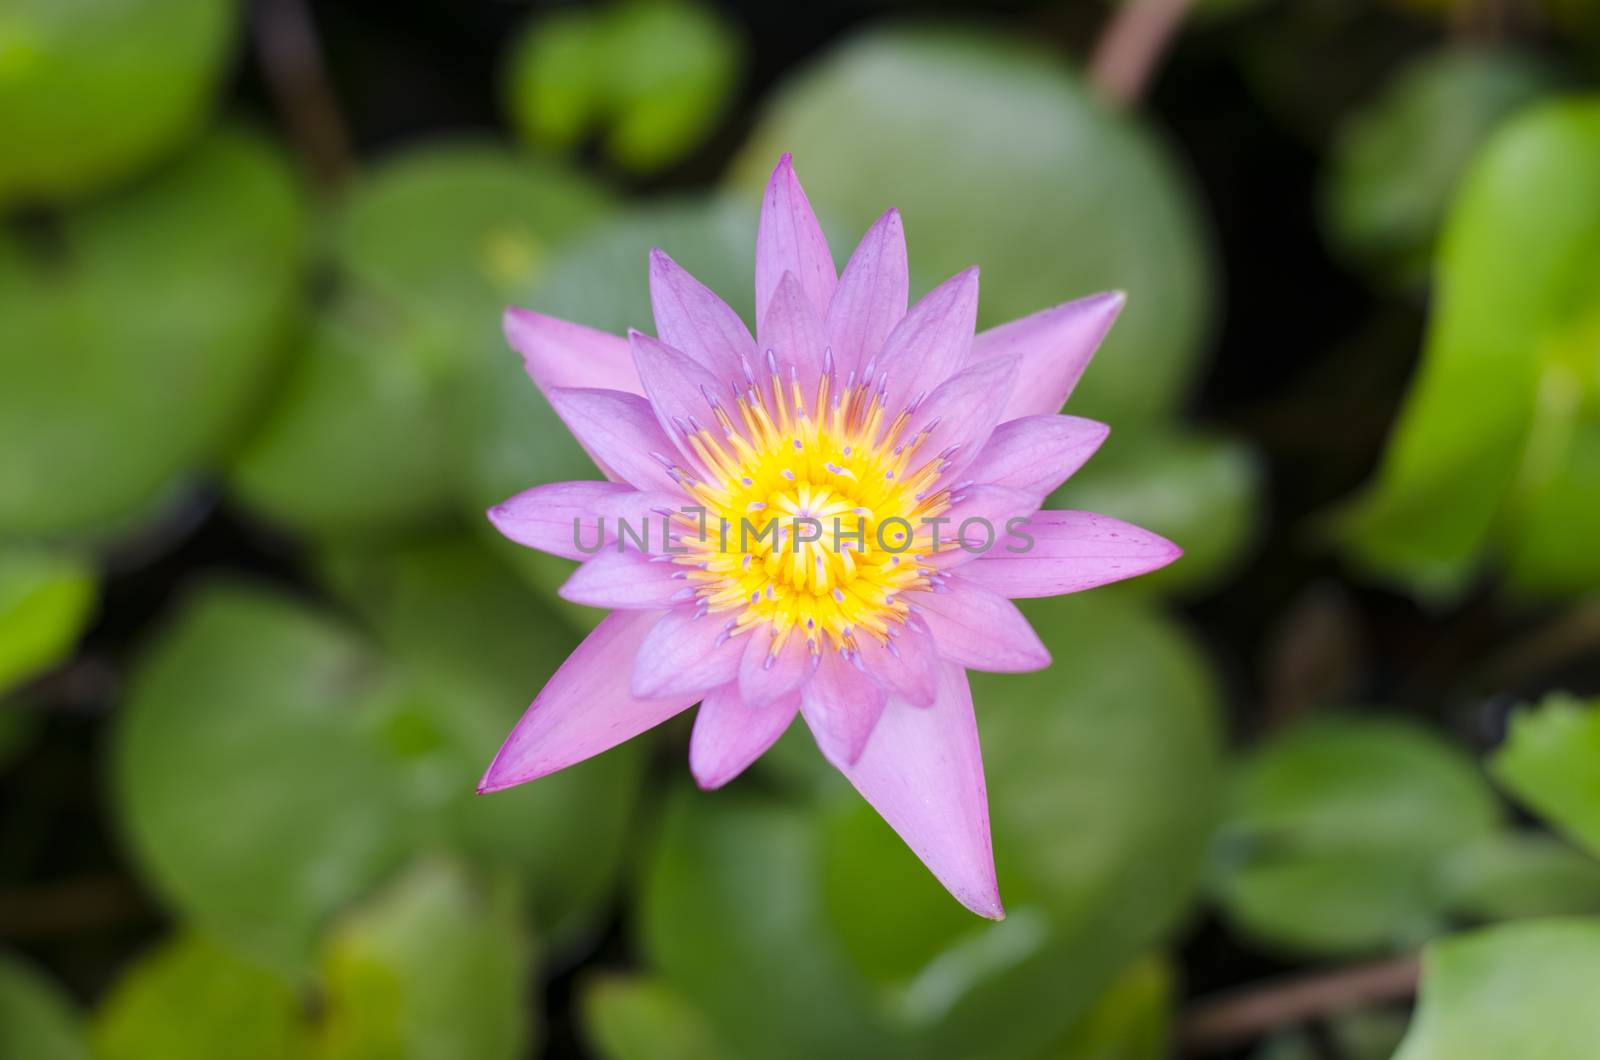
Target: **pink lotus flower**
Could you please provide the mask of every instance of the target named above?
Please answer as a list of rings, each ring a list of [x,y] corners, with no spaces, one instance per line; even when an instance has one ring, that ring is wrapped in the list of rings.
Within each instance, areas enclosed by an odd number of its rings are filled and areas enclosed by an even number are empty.
[[[505,314],[506,332],[533,379],[609,479],[539,485],[490,510],[489,519],[512,541],[583,562],[560,592],[567,600],[612,610],[537,695],[491,764],[478,790],[495,791],[545,775],[604,751],[699,703],[688,752],[692,774],[706,790],[726,784],[771,746],[800,713],[822,750],[960,902],[983,917],[1003,917],[993,862],[984,775],[966,669],[1015,673],[1047,667],[1050,655],[1011,599],[1072,593],[1168,565],[1181,551],[1161,537],[1102,515],[1039,509],[1043,499],[1088,459],[1109,433],[1103,424],[1058,413],[1123,304],[1121,293],[1094,294],[974,336],[979,274],[972,268],[938,286],[908,310],[907,260],[900,216],[891,209],[869,229],[840,275],[788,155],[776,166],[762,204],[755,265],[757,338],[724,302],[657,249],[650,254],[650,289],[658,338],[631,331],[627,340],[514,307]]]

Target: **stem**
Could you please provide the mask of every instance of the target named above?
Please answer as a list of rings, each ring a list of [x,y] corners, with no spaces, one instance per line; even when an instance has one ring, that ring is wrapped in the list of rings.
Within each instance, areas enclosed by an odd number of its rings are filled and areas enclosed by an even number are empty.
[[[1301,1024],[1358,1006],[1407,998],[1415,992],[1420,970],[1418,956],[1408,955],[1400,958],[1283,979],[1199,1002],[1185,1015],[1180,1028],[1181,1043],[1187,1055],[1202,1056],[1227,1050],[1281,1028]]]
[[[1127,106],[1142,96],[1155,69],[1194,0],[1125,0],[1111,19],[1095,47],[1089,64],[1088,79],[1092,87],[1106,100],[1118,106]]]
[[[1600,646],[1600,597],[1583,601],[1491,655],[1481,668],[1481,679],[1490,688],[1498,690],[1516,686],[1546,673],[1560,665]]]
[[[265,77],[290,136],[318,186],[336,192],[346,183],[354,168],[349,136],[328,77],[315,25],[304,0],[260,0],[255,9],[255,38]]]

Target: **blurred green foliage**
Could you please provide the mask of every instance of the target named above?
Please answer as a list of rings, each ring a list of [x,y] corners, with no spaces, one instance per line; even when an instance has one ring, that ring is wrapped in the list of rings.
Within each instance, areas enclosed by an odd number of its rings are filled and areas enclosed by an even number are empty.
[[[1436,267],[1438,290],[1423,363],[1374,484],[1344,517],[1342,534],[1351,557],[1362,566],[1433,596],[1459,594],[1494,553],[1518,588],[1545,593],[1574,592],[1600,587],[1600,507],[1592,503],[1600,473],[1600,269],[1600,177],[1600,102],[1586,99],[1541,105],[1516,119],[1494,136],[1472,167],[1451,207]]]
[[[269,389],[277,356],[289,336],[300,304],[307,218],[293,178],[278,149],[259,135],[229,128],[207,136],[164,171],[61,215],[59,232],[47,247],[0,233],[0,346],[8,360],[0,396],[0,451],[30,456],[0,462],[0,535],[97,537],[147,514],[182,477],[214,468]]]
[[[9,0],[0,10],[0,128],[5,131],[6,148],[0,155],[0,207],[17,200],[56,199],[100,189],[136,173],[179,146],[211,112],[213,95],[227,64],[240,12],[230,0]]]
[[[1343,129],[1326,188],[1328,226],[1334,242],[1354,259],[1369,261],[1400,282],[1417,284],[1427,277],[1435,240],[1457,181],[1489,133],[1508,115],[1552,89],[1554,78],[1546,66],[1526,55],[1500,49],[1457,47],[1424,56],[1405,67],[1368,105],[1354,114]]]
[[[1470,919],[1487,921],[1575,913],[1600,913],[1600,862],[1559,840],[1540,833],[1503,831],[1487,836],[1450,854],[1439,870],[1439,884],[1446,907]]]
[[[1282,735],[1253,753],[1235,777],[1228,817],[1216,840],[1213,887],[1226,912],[1242,929],[1273,946],[1321,956],[1410,948],[1441,930],[1447,922],[1447,907],[1436,878],[1444,861],[1495,832],[1501,816],[1493,791],[1469,758],[1430,731],[1397,721],[1353,718],[1318,720]]]
[[[0,952],[0,1056],[46,1060],[89,1060],[90,1054],[74,1005],[49,979],[32,967]]]
[[[241,1060],[281,1060],[309,1054],[311,1039],[302,1023],[300,1001],[292,982],[198,936],[171,939],[142,956],[127,970],[95,1016],[92,1032],[96,1055],[104,1060],[140,1060],[159,1056],[175,1060],[199,1060],[228,1054]]]
[[[603,1060],[730,1060],[734,1056],[717,1038],[705,1019],[679,994],[659,981],[639,976],[608,975],[587,983],[583,994],[582,1009],[589,1044]]]
[[[731,104],[740,71],[741,51],[735,32],[710,8],[681,0],[626,0],[611,6],[577,8],[540,15],[525,29],[510,58],[506,80],[507,105],[515,129],[532,145],[568,149],[597,131],[608,156],[628,168],[646,173],[676,161],[699,144]]]
[[[525,999],[530,982],[531,954],[526,937],[507,903],[492,903],[475,893],[463,873],[442,863],[420,863],[365,906],[355,910],[333,934],[324,959],[327,1014],[322,1023],[320,1056],[329,1060],[380,1060],[389,1056],[419,1060],[508,1060],[525,1054],[535,1029]]]
[[[179,937],[160,945],[129,969],[94,1018],[92,1035],[98,1060],[211,1060],[222,1055],[247,1060],[381,1060],[400,1056],[420,1060],[507,1060],[524,1054],[534,1032],[523,999],[532,965],[529,944],[515,917],[476,892],[462,872],[443,862],[421,862],[344,917],[324,944],[315,981],[271,971],[201,937]]]
[[[461,507],[484,507],[527,483],[587,475],[587,460],[525,381],[514,357],[506,354],[498,320],[505,303],[522,301],[561,245],[606,213],[608,196],[568,172],[491,144],[463,142],[422,148],[387,162],[352,191],[334,225],[333,257],[342,294],[319,312],[308,341],[276,402],[233,466],[233,483],[244,501],[273,520],[301,531],[331,538],[392,538],[447,521]],[[478,483],[498,461],[512,464],[494,491],[478,489]],[[484,414],[484,402],[498,402],[503,415]]]
[[[1600,758],[1600,706],[1557,694],[1533,709],[1526,709],[1514,716],[1507,742],[1496,755],[1492,764],[1495,777],[1512,795],[1593,854],[1600,858],[1600,776],[1593,767]]]
[[[1600,921],[1555,919],[1506,925],[1434,944],[1427,950],[1424,983],[1414,1023],[1395,1060],[1499,1060],[1514,1056],[1543,1057],[1552,1060],[1582,1060],[1593,1055],[1594,1043],[1600,1040],[1600,1010],[1592,1004],[1593,984],[1600,976]]]
[[[38,673],[48,670],[71,655],[78,634],[91,617],[96,589],[94,573],[89,564],[77,557],[34,549],[0,550],[0,695]]]
[[[382,618],[378,644],[303,605],[255,589],[213,588],[193,601],[152,651],[130,694],[115,746],[119,800],[137,854],[169,901],[213,935],[285,969],[305,968],[328,916],[381,881],[412,851],[450,848],[492,874],[511,873],[544,928],[573,933],[605,901],[622,853],[623,836],[637,784],[638,748],[623,748],[538,785],[492,799],[478,799],[464,779],[479,775],[532,691],[553,670],[571,639],[530,641],[526,630],[552,627],[535,602],[506,585],[507,572],[463,543],[389,557],[355,556],[341,575]]]

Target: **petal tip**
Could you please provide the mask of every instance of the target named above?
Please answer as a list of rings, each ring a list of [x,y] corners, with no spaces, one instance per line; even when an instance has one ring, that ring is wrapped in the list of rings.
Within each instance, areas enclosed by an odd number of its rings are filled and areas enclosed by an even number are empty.
[[[516,785],[521,781],[508,779],[501,775],[501,754],[497,753],[495,758],[477,784],[474,792],[479,795],[485,795],[494,793]]]
[[[997,883],[990,881],[986,885],[980,884],[978,890],[951,890],[952,895],[969,911],[985,919],[997,922],[1004,920],[1006,915],[1000,896]]]
[[[540,315],[534,311],[515,305],[507,305],[502,312],[502,331],[510,347],[516,352],[527,355],[523,349],[525,332],[538,326]]]
[[[652,277],[663,276],[669,273],[682,270],[671,256],[660,247],[652,247],[648,253],[649,271]]]
[[[724,775],[719,771],[696,768],[693,762],[691,762],[691,774],[698,789],[704,792],[713,792],[723,787],[733,778]]]

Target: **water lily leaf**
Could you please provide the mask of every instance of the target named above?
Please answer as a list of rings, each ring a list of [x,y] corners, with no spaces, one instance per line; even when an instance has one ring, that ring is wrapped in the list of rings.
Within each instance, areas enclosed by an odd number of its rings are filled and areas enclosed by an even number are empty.
[[[1160,588],[1191,594],[1214,585],[1234,571],[1254,543],[1259,528],[1264,473],[1255,450],[1241,439],[1203,434],[1158,433],[1118,439],[1114,431],[1112,442],[1048,500],[1047,507],[1087,510],[1117,517],[1162,534],[1185,549],[1182,561],[1131,584],[1141,588]]]
[[[783,85],[734,165],[732,180],[748,194],[758,193],[782,151],[790,151],[817,212],[858,234],[889,206],[898,206],[904,217],[914,278],[924,289],[973,264],[983,267],[980,324],[988,327],[1097,290],[1122,288],[1130,302],[1073,398],[1072,411],[1123,426],[1171,412],[1184,395],[1207,337],[1212,295],[1206,234],[1185,176],[1156,138],[1130,118],[1100,106],[1074,73],[1050,56],[1006,38],[950,31],[891,29],[857,35]],[[850,243],[834,245],[836,262],[846,261]]]
[[[588,982],[582,995],[582,1016],[587,1040],[603,1060],[729,1060],[734,1055],[718,1042],[711,1027],[683,996],[657,980],[640,976],[607,975]]]
[[[70,999],[54,984],[28,965],[10,956],[0,954],[0,1056],[45,1060],[89,1060],[90,1054],[83,1032],[79,1015]]]
[[[1600,492],[1600,369],[1588,369],[1584,360],[1600,363],[1600,310],[1600,306],[1560,345],[1570,355],[1565,366],[1547,370],[1541,384],[1540,414],[1528,444],[1528,456],[1508,518],[1507,581],[1524,592],[1546,596],[1568,594],[1600,586],[1600,557],[1590,545],[1600,534],[1600,512],[1592,501]]]
[[[234,486],[246,502],[287,526],[329,538],[391,538],[499,500],[474,487],[477,465],[503,463],[518,480],[512,491],[563,476],[564,469],[588,468],[588,461],[532,387],[501,333],[501,312],[507,303],[521,302],[562,245],[606,214],[609,199],[601,190],[563,168],[486,143],[461,142],[415,149],[386,162],[354,189],[335,227],[334,250],[342,294],[320,317],[286,387],[234,469]]]
[[[541,16],[527,27],[512,53],[505,94],[516,129],[533,144],[568,148],[593,129],[603,129],[606,153],[628,168],[647,172],[671,163],[697,146],[726,111],[737,85],[741,59],[739,39],[713,10],[687,0],[629,0],[608,8],[565,11]]]
[[[290,171],[276,151],[254,135],[228,130],[211,136],[179,160],[126,191],[64,216],[59,244],[49,251],[0,238],[0,422],[0,451],[15,455],[0,463],[0,532],[29,536],[103,531],[111,522],[142,513],[175,476],[200,469],[215,459],[256,405],[276,349],[299,305],[304,219]]]
[[[1600,912],[1600,862],[1547,835],[1508,831],[1484,838],[1448,856],[1440,867],[1440,885],[1450,909],[1470,918],[1492,920]]]
[[[392,693],[380,659],[353,632],[298,604],[258,591],[216,587],[197,594],[153,645],[136,674],[120,714],[113,754],[115,798],[132,850],[154,888],[194,923],[221,941],[288,969],[306,966],[316,932],[328,914],[363,892],[397,864],[408,839],[402,773],[370,729],[374,700]]]
[[[510,791],[479,797],[472,789],[523,710],[576,643],[578,637],[502,565],[471,541],[448,539],[390,552],[352,549],[330,557],[327,569],[339,593],[371,624],[408,687],[405,702],[386,724],[411,746],[408,787],[427,807],[418,823],[439,843],[456,850],[489,873],[511,873],[524,884],[540,932],[554,947],[583,932],[606,907],[621,871],[642,779],[647,743],[635,740],[596,758]]]
[[[901,1054],[889,1033],[874,1021],[871,989],[833,939],[818,881],[820,849],[815,822],[804,807],[730,790],[708,796],[681,789],[667,807],[658,846],[648,866],[638,910],[645,953],[667,982],[707,1015],[719,1035],[739,1054],[769,1057],[893,1057]]]
[[[1198,878],[1220,770],[1213,686],[1203,661],[1180,633],[1131,601],[1101,596],[1052,601],[1031,610],[1057,664],[1043,675],[974,678],[1006,921],[992,925],[963,912],[892,832],[840,779],[782,801],[736,792],[674,799],[644,883],[641,931],[651,963],[706,1016],[732,1048],[762,1056],[968,1057],[999,1034],[1022,1055],[1060,1041],[1125,967],[1166,932],[1186,907]]]
[[[1049,1054],[1071,1060],[1161,1060],[1169,1055],[1168,1039],[1175,988],[1173,971],[1164,960],[1148,956],[1130,967],[1096,1003],[1068,1036],[1063,1048]]]
[[[97,581],[92,567],[83,560],[55,552],[0,548],[0,694],[50,668],[69,656],[78,636],[93,612]]]
[[[1600,305],[1600,200],[1589,192],[1600,182],[1600,102],[1576,100],[1532,107],[1493,135],[1470,169],[1449,212],[1436,265],[1438,291],[1422,366],[1372,488],[1344,517],[1344,543],[1351,557],[1365,568],[1427,594],[1455,593],[1479,569],[1521,473],[1537,482],[1562,463],[1563,446],[1531,445],[1543,420],[1571,418],[1600,386],[1594,354],[1596,305]],[[1585,468],[1594,461],[1583,441],[1578,456]],[[1563,510],[1559,484],[1553,511]]]
[[[205,117],[229,57],[239,9],[225,0],[143,0],[118,3],[60,3],[53,0],[16,0],[0,11],[0,126],[6,130],[6,150],[0,158],[0,202],[74,195],[99,188],[137,172],[181,143]]]
[[[1535,709],[1524,709],[1513,715],[1508,739],[1491,760],[1491,771],[1500,785],[1570,839],[1600,857],[1600,776],[1594,765],[1600,758],[1600,709],[1592,702],[1584,702],[1562,694],[1548,697]]]
[[[1367,104],[1349,117],[1333,155],[1325,192],[1325,212],[1333,241],[1349,256],[1378,266],[1395,279],[1413,283],[1425,278],[1431,260],[1434,241],[1459,178],[1491,131],[1507,117],[1554,88],[1552,72],[1528,55],[1484,48],[1453,47],[1424,55],[1408,64]]]
[[[358,897],[418,848],[452,851],[489,874],[514,880],[534,920],[556,945],[580,935],[608,900],[620,869],[640,781],[644,747],[621,748],[555,776],[493,797],[476,796],[475,784],[521,712],[575,640],[508,571],[469,542],[446,541],[405,551],[354,549],[327,562],[329,578],[377,635],[373,640],[299,602],[259,591],[214,586],[191,600],[153,646],[133,682],[113,748],[118,804],[133,850],[162,896],[217,938],[292,971],[308,969],[314,940],[332,912]]]
[[[560,166],[485,142],[462,141],[416,148],[385,161],[353,194],[337,225],[335,257],[350,278],[385,301],[390,312],[419,314],[451,335],[500,333],[499,310],[522,295],[543,274],[559,246],[605,216],[610,205],[606,192]]]
[[[1433,944],[1426,951],[1419,1004],[1411,1028],[1394,1060],[1500,1060],[1507,1057],[1539,1057],[1545,1060],[1589,1060],[1600,1037],[1600,1011],[1593,1003],[1593,984],[1600,979],[1600,919],[1541,919],[1494,927]]]
[[[1443,859],[1495,832],[1500,816],[1499,804],[1470,759],[1432,733],[1394,720],[1347,718],[1314,721],[1277,737],[1250,756],[1236,776],[1228,820],[1215,845],[1213,889],[1225,912],[1241,929],[1274,948],[1314,954],[1349,954],[1411,946],[1437,932],[1445,920],[1445,900],[1436,883]]]
[[[325,538],[396,537],[424,525],[453,509],[455,459],[441,416],[436,376],[418,342],[414,321],[384,311],[375,301],[350,295],[319,318],[275,403],[234,464],[231,475],[233,489],[245,503],[275,522]]]
[[[198,936],[185,935],[161,944],[125,971],[95,1015],[92,1029],[95,1054],[99,1060],[212,1060],[220,1055],[243,1060],[296,1060],[310,1055],[306,1019],[294,983],[278,973],[250,963],[232,952]]]
[[[532,985],[532,947],[513,914],[477,894],[461,872],[444,863],[426,862],[414,868],[373,899],[352,911],[330,936],[323,962],[326,1013],[319,1031],[321,1060],[378,1060],[397,1056],[418,1060],[504,1060],[527,1055],[534,1032],[528,998]]]

